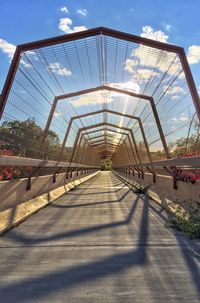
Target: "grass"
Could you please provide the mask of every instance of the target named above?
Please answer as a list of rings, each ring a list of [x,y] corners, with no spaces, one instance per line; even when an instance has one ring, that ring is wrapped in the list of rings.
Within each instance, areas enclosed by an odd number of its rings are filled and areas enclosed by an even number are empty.
[[[73,185],[75,186],[69,190],[71,191],[75,191],[78,190],[78,186],[77,185]]]
[[[199,239],[200,237],[200,206],[197,202],[197,207],[193,206],[189,208],[188,212],[183,212],[182,208],[179,206],[172,217],[172,219],[166,223],[166,227],[169,228],[173,228],[178,230],[182,232],[187,235],[190,239]]]
[[[145,187],[137,184],[138,185],[134,185],[135,189],[134,190],[135,193],[143,194],[147,194],[148,190],[150,186],[151,185],[149,185]]]

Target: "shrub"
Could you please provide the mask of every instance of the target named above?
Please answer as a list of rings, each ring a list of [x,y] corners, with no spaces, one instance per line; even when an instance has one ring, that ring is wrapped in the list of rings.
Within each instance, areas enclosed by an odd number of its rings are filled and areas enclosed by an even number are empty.
[[[136,188],[134,190],[135,193],[143,194],[147,194],[148,190],[150,186],[151,185],[149,185],[145,187],[143,186],[136,186]]]
[[[180,208],[179,206],[169,223],[168,221],[167,227],[172,228],[176,228],[176,229],[181,231],[186,234],[186,235],[192,239],[200,238],[200,216],[199,209],[200,207],[198,203],[196,208],[192,207],[191,206],[188,212],[188,213],[182,211],[181,206]]]

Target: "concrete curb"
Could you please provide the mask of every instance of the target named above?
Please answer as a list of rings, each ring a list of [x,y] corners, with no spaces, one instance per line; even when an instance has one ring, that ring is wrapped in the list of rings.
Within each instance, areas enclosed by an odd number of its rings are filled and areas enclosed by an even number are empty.
[[[97,175],[99,171],[92,174],[90,174],[82,178],[73,181],[57,188],[47,193],[43,194],[40,196],[19,204],[4,211],[0,212],[0,236],[2,236],[5,232],[18,225],[24,221],[29,217],[43,208],[47,206],[66,193],[76,186],[77,186],[83,183]]]

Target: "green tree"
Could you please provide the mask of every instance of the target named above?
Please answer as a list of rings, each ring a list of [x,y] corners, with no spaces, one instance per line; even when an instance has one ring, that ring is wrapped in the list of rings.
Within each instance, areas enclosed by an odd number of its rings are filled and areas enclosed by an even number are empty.
[[[112,166],[112,161],[109,159],[104,159],[103,161],[102,159],[101,166],[101,170],[106,171],[107,170],[111,170]]]
[[[27,157],[31,157],[33,158],[37,157],[40,147],[41,143],[41,139],[44,134],[43,129],[38,125],[36,123],[34,119],[28,119],[24,121],[16,120],[3,122],[0,128],[0,149],[2,150],[4,149],[11,150],[15,156]],[[59,139],[57,134],[53,131],[49,130],[47,137],[45,141],[43,153],[41,158],[50,159],[56,159],[59,151]]]

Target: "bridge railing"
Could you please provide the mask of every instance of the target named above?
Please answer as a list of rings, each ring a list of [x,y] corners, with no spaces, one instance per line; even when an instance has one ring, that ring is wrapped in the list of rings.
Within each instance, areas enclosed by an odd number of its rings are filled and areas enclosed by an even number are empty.
[[[53,177],[51,182],[56,183],[56,176],[60,173],[66,173],[66,179],[72,179],[77,178],[82,175],[88,174],[98,170],[100,168],[97,166],[92,166],[81,163],[76,163],[62,162],[46,160],[35,159],[10,156],[0,156],[0,171],[2,174],[0,174],[2,176],[4,171],[8,171],[8,173],[1,177],[1,181],[20,178],[27,178],[27,190],[31,190],[31,179],[34,177],[39,176],[52,175]],[[16,171],[17,168],[18,174],[12,173]]]
[[[133,176],[137,173],[138,178],[144,179],[145,173],[151,173],[153,178],[153,183],[156,183],[156,175],[170,175],[173,179],[173,188],[176,189],[178,188],[177,182],[180,181],[189,182],[193,183],[200,182],[200,157],[192,157],[190,158],[180,158],[153,162],[149,162],[138,164],[129,164],[121,166],[114,166],[113,169],[117,170],[129,175],[132,174]]]
[[[12,156],[0,156],[0,173],[6,171],[10,173],[5,174],[4,178],[0,180],[0,234],[2,234],[31,215],[68,192],[80,184],[93,177],[98,173],[99,167],[87,165],[83,163],[73,163],[52,161],[36,159],[16,157]],[[16,170],[21,174],[12,175],[11,172]]]

